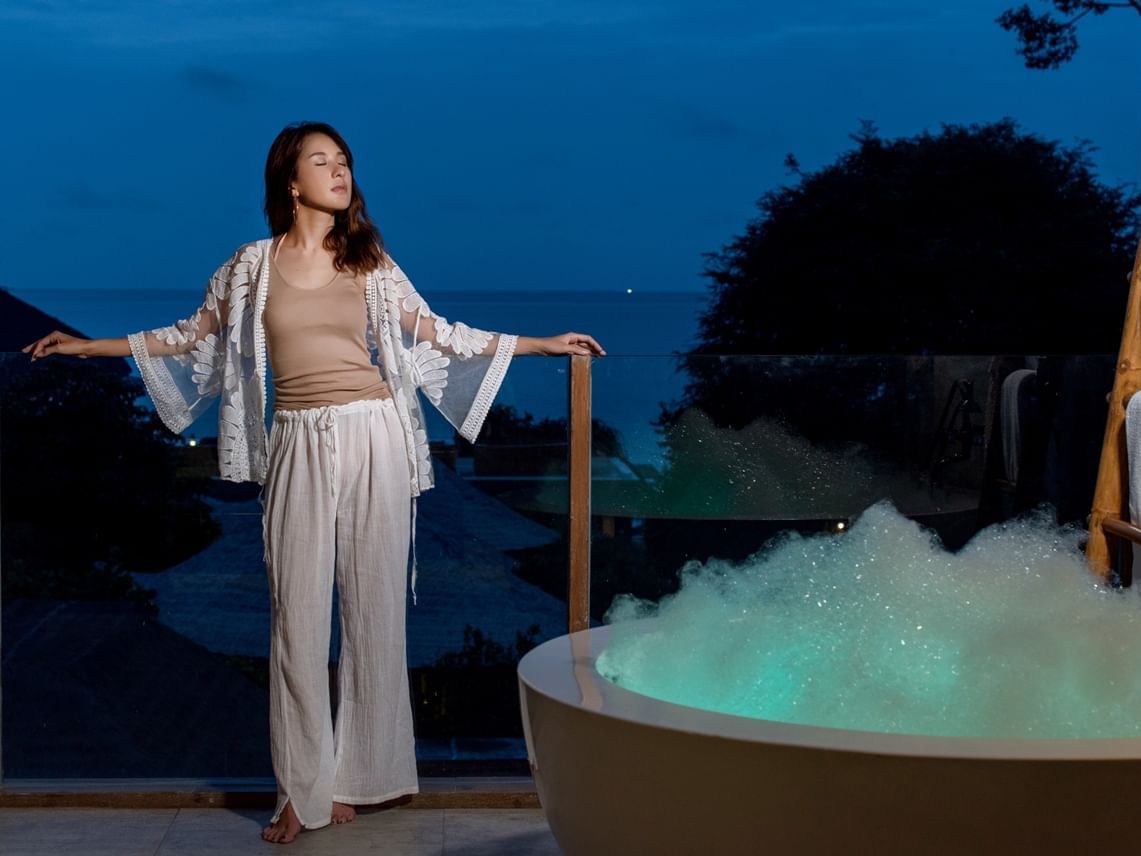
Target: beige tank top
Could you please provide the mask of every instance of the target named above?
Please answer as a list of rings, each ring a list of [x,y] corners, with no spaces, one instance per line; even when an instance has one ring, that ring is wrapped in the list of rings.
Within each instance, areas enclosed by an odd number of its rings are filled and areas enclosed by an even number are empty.
[[[364,293],[349,271],[338,272],[330,282],[319,288],[299,288],[289,284],[277,269],[274,251],[270,260],[269,293],[264,312],[264,323],[275,394],[274,410],[294,410],[347,403],[359,400],[391,398],[391,393],[377,366],[371,363],[366,339],[367,307]]]

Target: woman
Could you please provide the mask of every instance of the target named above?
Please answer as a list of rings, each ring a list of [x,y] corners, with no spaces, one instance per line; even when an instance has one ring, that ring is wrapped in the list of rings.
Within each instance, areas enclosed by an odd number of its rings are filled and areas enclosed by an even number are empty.
[[[405,655],[405,578],[410,533],[413,557],[412,588],[415,603],[415,498],[434,483],[418,389],[467,440],[474,441],[513,355],[604,355],[592,336],[572,332],[543,339],[487,332],[446,320],[432,312],[386,251],[352,176],[352,155],[339,133],[324,123],[302,123],[283,128],[270,148],[265,169],[265,212],[273,238],[242,246],[211,276],[202,305],[192,317],[165,328],[116,339],[86,340],[55,332],[22,349],[34,360],[52,354],[133,356],[160,417],[173,432],[183,431],[214,400],[220,397],[218,447],[222,478],[263,483],[263,529],[271,602],[270,695],[272,757],[279,790],[276,811],[262,838],[283,844],[293,840],[301,829],[352,821],[355,805],[386,801],[418,790]],[[326,679],[333,575],[341,597],[342,635],[337,722],[332,724]],[[274,380],[275,403],[271,432],[265,430],[267,356]]]

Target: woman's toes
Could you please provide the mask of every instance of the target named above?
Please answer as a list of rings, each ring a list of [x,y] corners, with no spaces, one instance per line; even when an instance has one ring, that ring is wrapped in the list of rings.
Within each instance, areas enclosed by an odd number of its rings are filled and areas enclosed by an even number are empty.
[[[296,838],[300,831],[300,824],[292,822],[292,818],[283,816],[275,823],[263,828],[262,837],[265,841],[273,843],[290,843]]]
[[[353,806],[338,802],[334,802],[332,806],[331,817],[334,823],[341,824],[351,822],[355,819],[356,813]]]

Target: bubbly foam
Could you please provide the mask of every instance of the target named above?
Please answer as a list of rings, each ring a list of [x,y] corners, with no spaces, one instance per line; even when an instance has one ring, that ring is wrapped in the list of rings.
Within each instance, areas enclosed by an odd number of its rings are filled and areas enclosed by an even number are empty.
[[[715,560],[683,567],[680,591],[655,604],[624,596],[617,598],[605,618],[612,626],[610,642],[596,664],[604,676],[633,691],[672,702],[743,716],[848,729],[933,735],[1052,738],[1123,737],[1141,735],[1141,601],[1136,591],[1105,588],[1088,570],[1079,547],[1083,531],[1058,527],[1044,514],[984,529],[959,553],[947,553],[933,535],[882,502],[869,508],[846,534],[806,537],[786,532],[741,565]]]

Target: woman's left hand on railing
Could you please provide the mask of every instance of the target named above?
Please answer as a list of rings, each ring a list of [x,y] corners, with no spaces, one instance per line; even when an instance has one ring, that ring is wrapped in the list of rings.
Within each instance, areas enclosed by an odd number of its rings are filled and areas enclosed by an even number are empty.
[[[559,335],[542,338],[519,336],[516,347],[516,353],[520,355],[532,354],[546,356],[574,355],[583,356],[603,356],[607,353],[590,335],[576,332],[569,332]]]

